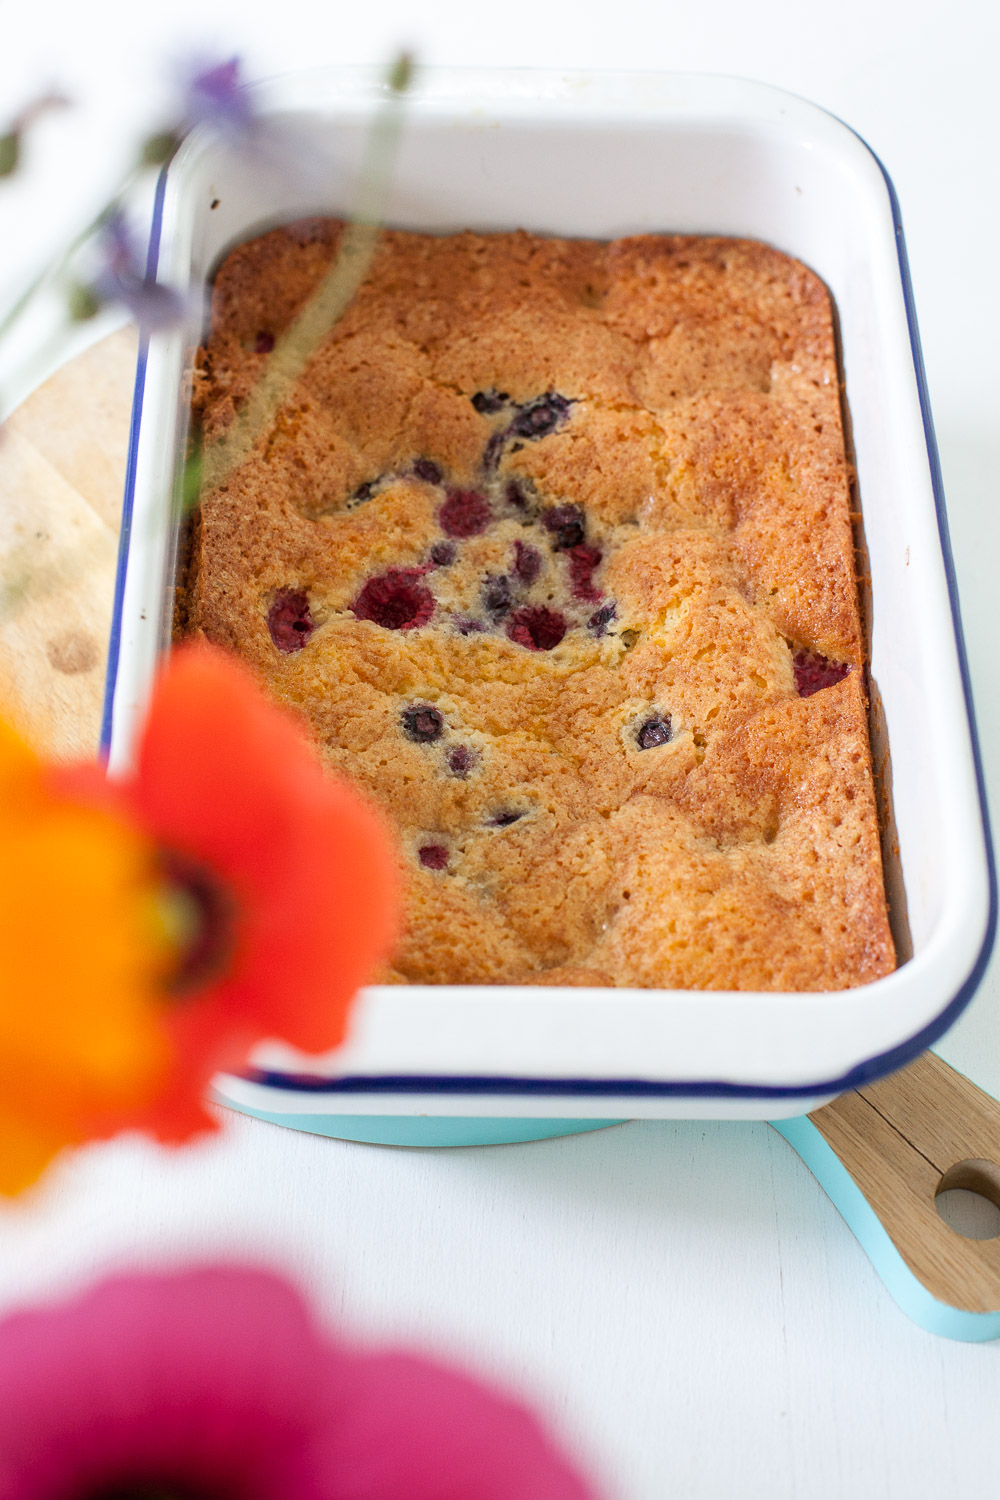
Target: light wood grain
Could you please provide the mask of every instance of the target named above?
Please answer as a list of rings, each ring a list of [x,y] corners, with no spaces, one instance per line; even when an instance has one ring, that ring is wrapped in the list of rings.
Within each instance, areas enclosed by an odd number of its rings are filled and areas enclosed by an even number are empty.
[[[942,1220],[935,1206],[935,1193],[953,1187],[972,1188],[1000,1204],[1000,1104],[929,1052],[906,1069],[863,1090],[843,1096],[810,1117],[870,1203],[907,1265],[932,1295],[948,1305],[973,1313],[1000,1310],[1000,1239],[972,1240],[960,1235]]]
[[[98,744],[107,648],[111,617],[136,344],[135,330],[126,327],[79,356],[46,382],[12,415],[0,434],[0,704],[38,751],[59,759],[94,755]]]

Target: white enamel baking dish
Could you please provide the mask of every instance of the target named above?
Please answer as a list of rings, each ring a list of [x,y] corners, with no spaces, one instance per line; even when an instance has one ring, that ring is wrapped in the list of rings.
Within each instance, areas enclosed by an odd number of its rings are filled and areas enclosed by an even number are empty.
[[[240,1108],[305,1128],[378,1141],[520,1139],[625,1117],[776,1118],[796,1114],[913,1058],[947,1027],[975,991],[993,941],[995,884],[946,526],[897,209],[891,184],[873,153],[849,128],[817,108],[766,86],[713,77],[437,70],[421,75],[410,102],[387,219],[395,226],[434,231],[513,229],[608,238],[643,231],[711,232],[760,238],[803,260],[827,282],[837,306],[871,581],[871,671],[874,742],[890,824],[888,881],[902,966],[888,978],[844,993],[792,994],[488,987],[371,987],[362,995],[347,1045],[320,1061],[269,1043],[246,1078],[218,1079],[218,1097]],[[348,209],[365,129],[383,86],[374,70],[323,70],[264,87],[260,106],[300,147],[310,173],[290,173],[279,151],[261,161],[193,135],[161,181],[150,250],[161,280],[202,290],[225,249],[282,219]],[[198,335],[196,310],[188,329],[154,337],[140,353],[105,727],[112,771],[127,764],[157,658],[166,641],[176,524],[170,495],[186,422],[190,357]]]

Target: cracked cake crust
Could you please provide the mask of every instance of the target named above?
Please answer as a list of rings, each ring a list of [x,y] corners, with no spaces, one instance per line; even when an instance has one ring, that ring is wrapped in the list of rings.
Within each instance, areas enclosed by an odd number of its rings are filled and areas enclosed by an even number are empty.
[[[608,243],[517,234],[429,236],[387,231],[364,284],[250,459],[201,502],[182,601],[183,627],[239,652],[278,698],[302,712],[325,759],[381,803],[397,826],[407,892],[407,928],[387,980],[428,983],[521,983],[764,990],[832,990],[871,981],[893,969],[868,738],[851,508],[830,302],[823,284],[801,264],[756,241],[649,235]],[[268,351],[330,265],[341,229],[335,220],[308,220],[273,231],[232,251],[215,278],[210,333],[197,361],[194,404],[206,443],[218,441],[264,368]]]

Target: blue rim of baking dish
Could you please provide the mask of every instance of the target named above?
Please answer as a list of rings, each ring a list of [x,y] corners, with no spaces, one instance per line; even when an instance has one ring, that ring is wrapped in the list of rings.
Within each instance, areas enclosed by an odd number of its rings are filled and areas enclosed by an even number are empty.
[[[813,1098],[837,1094],[869,1084],[914,1060],[950,1028],[978,989],[990,959],[997,932],[997,876],[986,790],[936,436],[934,430],[899,201],[891,177],[876,152],[858,132],[838,119],[870,154],[881,172],[890,202],[905,309],[971,745],[985,849],[988,881],[988,916],[981,950],[964,983],[935,1019],[905,1041],[858,1064],[837,1078],[799,1085],[742,1084],[724,1080],[665,1081],[641,1079],[549,1078],[479,1075],[349,1075],[338,1079],[249,1068],[240,1075],[245,1081],[290,1092],[344,1096],[367,1094],[495,1095],[509,1097],[759,1098],[764,1099]],[[142,336],[139,347],[130,428],[124,495],[101,733],[101,753],[106,756],[110,748],[121,641],[123,602],[131,533],[137,461],[148,352],[148,337]],[[152,215],[146,273],[151,280],[157,274],[167,173],[165,166],[158,180]]]

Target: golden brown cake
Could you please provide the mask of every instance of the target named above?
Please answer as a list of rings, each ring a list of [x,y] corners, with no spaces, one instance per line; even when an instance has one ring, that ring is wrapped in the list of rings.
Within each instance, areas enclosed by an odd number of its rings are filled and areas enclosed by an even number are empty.
[[[608,243],[511,234],[434,236],[387,232],[363,287],[251,458],[202,501],[181,602],[181,626],[238,651],[280,699],[301,709],[325,758],[382,804],[398,827],[407,887],[407,927],[389,980],[813,991],[858,985],[893,969],[868,738],[850,496],[830,302],[822,283],[801,264],[755,241],[644,236]],[[215,280],[210,334],[197,362],[195,404],[206,443],[218,441],[263,370],[271,347],[332,262],[341,226],[313,219],[270,232],[230,253]]]

